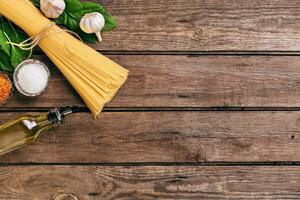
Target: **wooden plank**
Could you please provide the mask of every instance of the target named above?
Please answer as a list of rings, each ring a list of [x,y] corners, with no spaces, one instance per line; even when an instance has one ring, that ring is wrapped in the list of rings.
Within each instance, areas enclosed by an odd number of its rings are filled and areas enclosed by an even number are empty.
[[[53,199],[58,195],[71,193],[79,199],[91,200],[102,199],[183,199],[185,200],[190,199],[299,199],[300,175],[299,167],[204,167],[191,167],[187,166],[177,167],[118,167],[74,166],[13,166],[9,167],[0,167],[0,199],[5,200],[9,199],[20,200],[45,199]]]
[[[37,143],[11,153],[1,157],[0,162],[5,163],[26,163],[30,162],[49,163],[115,163],[138,162],[249,162],[300,161],[300,137],[299,112],[113,112],[104,113],[99,120],[93,120],[90,114],[85,113],[70,116],[64,125],[56,128],[43,135]],[[22,114],[20,113],[1,113],[0,124]]]
[[[109,32],[103,34],[104,42],[92,46],[97,49],[106,50],[129,51],[127,50],[142,51],[210,51],[216,50],[253,51],[272,51],[276,50],[295,51],[300,51],[300,26],[298,22],[300,19],[300,5],[298,0],[264,0],[266,1],[254,0],[251,1],[245,0],[238,1],[234,0],[216,0],[212,1],[202,0],[166,0],[162,1],[156,0],[151,1],[141,0],[124,1],[110,0],[93,0],[96,2],[100,2],[115,16],[118,23],[118,27],[115,31]]]
[[[108,106],[111,107],[201,107],[224,106],[252,106],[256,107],[273,106],[300,106],[300,77],[299,68],[300,62],[298,57],[292,57],[286,56],[280,57],[274,56],[203,56],[197,57],[179,56],[153,55],[114,55],[109,57],[129,69],[130,73],[128,81],[119,93]],[[18,94],[9,100],[5,107],[49,107],[69,105],[79,105],[83,106],[79,98],[73,90],[62,77],[62,76],[49,61],[45,56],[38,56],[37,58],[47,63],[52,70],[52,76],[50,85],[46,92],[41,96],[37,98],[25,98]]]

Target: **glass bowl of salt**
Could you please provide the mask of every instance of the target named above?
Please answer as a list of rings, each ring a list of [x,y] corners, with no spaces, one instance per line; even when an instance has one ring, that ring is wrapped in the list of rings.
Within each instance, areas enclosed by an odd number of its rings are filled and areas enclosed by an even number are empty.
[[[13,81],[16,89],[22,94],[29,97],[33,97],[38,96],[44,92],[49,84],[50,74],[48,67],[43,63],[41,61],[30,59],[28,59],[19,64],[15,70],[14,74],[13,75]]]

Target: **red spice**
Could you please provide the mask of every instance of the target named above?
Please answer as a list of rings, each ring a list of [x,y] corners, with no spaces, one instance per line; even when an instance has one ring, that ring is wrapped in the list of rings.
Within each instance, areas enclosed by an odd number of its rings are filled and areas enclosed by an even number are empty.
[[[4,103],[9,97],[11,92],[12,87],[11,82],[10,80],[6,74],[0,73],[0,103]]]

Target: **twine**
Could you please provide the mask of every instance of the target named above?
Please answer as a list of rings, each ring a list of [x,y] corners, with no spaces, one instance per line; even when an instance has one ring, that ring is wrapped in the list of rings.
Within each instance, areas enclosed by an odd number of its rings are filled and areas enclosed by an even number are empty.
[[[42,39],[50,35],[54,35],[59,33],[64,32],[70,33],[74,35],[82,42],[83,42],[79,35],[76,33],[72,31],[68,30],[60,30],[49,33],[48,32],[55,24],[56,23],[52,22],[48,24],[48,25],[41,33],[35,36],[29,38],[20,43],[16,43],[12,42],[6,33],[4,31],[4,34],[8,40],[7,43],[13,46],[19,47],[21,49],[25,51],[30,51],[28,58],[30,58],[33,52],[33,50],[39,43]]]

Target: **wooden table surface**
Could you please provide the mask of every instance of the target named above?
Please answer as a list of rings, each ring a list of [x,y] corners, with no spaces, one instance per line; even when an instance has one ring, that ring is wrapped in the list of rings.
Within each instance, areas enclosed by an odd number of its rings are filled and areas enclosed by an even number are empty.
[[[93,47],[130,70],[130,76],[125,86],[106,108],[99,120],[94,120],[87,111],[68,117],[64,126],[57,127],[42,136],[37,143],[0,157],[0,200],[50,200],[59,194],[70,193],[82,200],[119,199],[300,199],[300,17],[300,0],[149,0],[94,0],[102,3],[117,19],[118,27],[115,31],[102,34],[105,41]],[[74,105],[85,107],[79,97],[51,62],[41,53],[37,53],[34,57],[47,63],[51,69],[52,78],[46,93],[37,98],[29,99],[17,94],[6,104],[0,108],[0,122],[2,123],[23,113],[46,111],[51,107]]]

